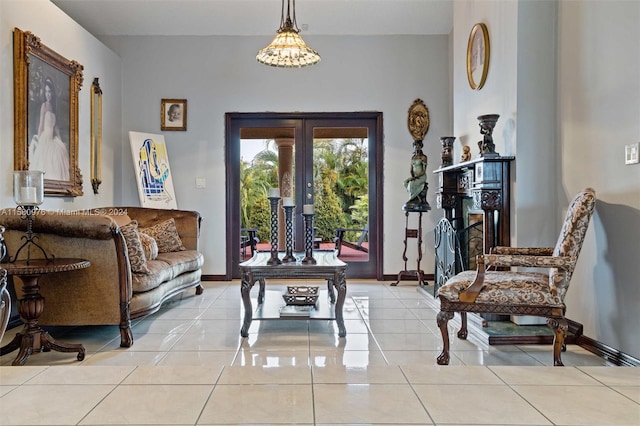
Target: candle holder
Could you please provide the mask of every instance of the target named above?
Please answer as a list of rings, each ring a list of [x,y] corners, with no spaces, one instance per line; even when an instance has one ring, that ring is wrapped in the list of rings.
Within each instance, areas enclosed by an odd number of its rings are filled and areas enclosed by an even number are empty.
[[[283,207],[285,214],[285,231],[286,249],[285,256],[282,260],[282,263],[295,263],[296,259],[293,253],[293,211],[296,207],[293,205],[284,205]]]
[[[270,202],[271,216],[271,251],[270,249],[271,256],[267,263],[269,265],[278,265],[283,262],[278,258],[278,218],[277,209],[280,198],[279,196],[269,196],[268,198]]]
[[[43,203],[44,189],[43,176],[45,172],[39,171],[34,171],[24,170],[22,171],[14,171],[14,200],[17,205],[16,210],[22,219],[27,220],[27,227],[25,235],[21,238],[25,241],[17,250],[14,256],[9,258],[9,263],[14,263],[18,260],[19,255],[23,248],[27,247],[26,263],[29,264],[31,259],[31,245],[39,249],[45,259],[50,262],[54,260],[54,256],[48,256],[45,250],[36,242],[37,238],[33,233],[33,222],[39,208],[38,206]]]
[[[315,264],[317,263],[313,256],[313,242],[314,238],[313,225],[314,213],[303,213],[305,230],[305,258],[300,262],[303,264]]]

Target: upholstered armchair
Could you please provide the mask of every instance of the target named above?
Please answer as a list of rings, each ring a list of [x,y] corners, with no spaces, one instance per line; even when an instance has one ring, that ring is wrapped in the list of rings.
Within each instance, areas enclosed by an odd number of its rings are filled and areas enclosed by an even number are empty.
[[[443,349],[436,362],[441,365],[448,365],[450,357],[449,350],[448,321],[453,318],[455,312],[459,312],[461,317],[461,328],[457,334],[460,339],[467,339],[467,312],[539,316],[547,318],[547,323],[554,331],[553,358],[555,366],[562,366],[561,355],[568,328],[565,316],[566,307],[564,301],[590,219],[595,207],[596,198],[594,189],[588,188],[575,196],[570,204],[555,248],[530,248],[496,247],[488,254],[477,256],[477,271],[464,271],[450,278],[437,292],[441,307],[437,317],[437,323],[443,337]],[[510,270],[511,267],[536,268],[550,269],[548,273]]]

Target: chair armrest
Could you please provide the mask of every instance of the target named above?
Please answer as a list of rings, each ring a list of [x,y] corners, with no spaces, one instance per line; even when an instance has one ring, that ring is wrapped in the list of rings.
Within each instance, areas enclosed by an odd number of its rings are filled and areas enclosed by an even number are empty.
[[[568,256],[557,257],[549,256],[505,255],[486,254],[476,256],[476,262],[477,268],[476,273],[476,277],[469,287],[459,293],[459,301],[467,303],[473,303],[482,289],[484,281],[486,266],[507,267],[519,266],[524,267],[554,268],[563,269],[570,269],[575,265],[577,258]]]
[[[478,258],[483,257],[483,263],[488,266],[505,267],[527,267],[550,268],[568,269],[573,268],[577,259],[575,257],[567,256],[547,256],[525,255],[513,255],[491,254],[477,256]]]
[[[552,256],[554,248],[546,247],[542,248],[520,247],[514,247],[496,246],[491,249],[491,254],[510,255],[522,255],[545,256]]]

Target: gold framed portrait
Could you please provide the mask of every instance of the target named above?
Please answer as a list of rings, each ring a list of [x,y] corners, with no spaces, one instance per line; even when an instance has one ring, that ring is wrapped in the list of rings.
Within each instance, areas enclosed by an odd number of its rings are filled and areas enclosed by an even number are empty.
[[[187,99],[161,99],[161,130],[166,131],[186,131],[187,127]]]
[[[15,27],[14,37],[14,170],[39,170],[44,172],[44,195],[71,197],[83,195],[82,178],[78,164],[78,94],[83,82],[83,66],[75,61],[67,59],[41,43],[41,39],[28,31],[24,32]]]
[[[467,76],[470,87],[474,90],[480,90],[485,84],[488,72],[490,55],[490,44],[487,26],[483,23],[476,23],[472,29],[469,37],[467,51]]]

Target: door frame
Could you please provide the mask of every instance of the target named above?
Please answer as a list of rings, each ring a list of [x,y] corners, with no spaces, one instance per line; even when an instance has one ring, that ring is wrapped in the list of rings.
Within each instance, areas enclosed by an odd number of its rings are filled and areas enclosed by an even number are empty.
[[[348,277],[359,278],[373,278],[383,281],[383,129],[381,112],[281,113],[236,113],[225,113],[225,133],[226,227],[228,231],[226,242],[226,268],[225,279],[239,278],[238,264],[240,253],[240,180],[239,167],[232,167],[240,162],[240,129],[245,128],[266,128],[270,127],[293,128],[295,140],[303,140],[308,136],[313,136],[313,123],[322,121],[322,127],[354,127],[353,123],[359,120],[373,120],[373,125],[369,127],[369,192],[374,193],[376,197],[370,197],[369,212],[371,226],[369,234],[370,242],[369,262],[374,262],[375,276],[359,276],[356,261],[347,268]],[[237,229],[237,238],[231,237],[236,234]]]

